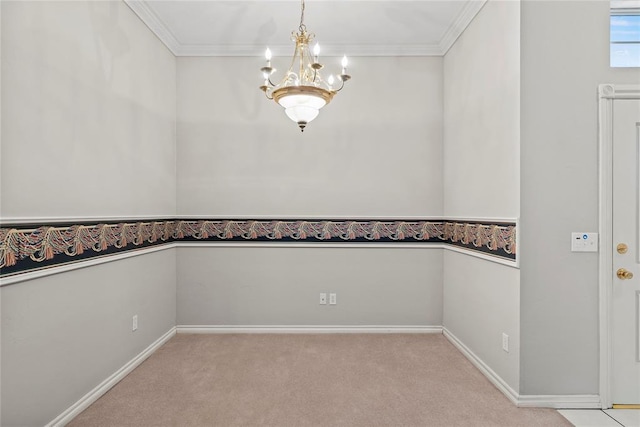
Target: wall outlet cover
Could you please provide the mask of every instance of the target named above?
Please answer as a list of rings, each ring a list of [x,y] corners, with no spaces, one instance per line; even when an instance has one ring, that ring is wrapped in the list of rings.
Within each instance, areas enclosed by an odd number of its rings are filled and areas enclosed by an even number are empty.
[[[502,347],[503,351],[508,352],[509,352],[509,337],[507,334],[503,333],[502,336]]]
[[[335,293],[330,293],[329,296],[330,305],[336,305],[337,303],[337,294]]]

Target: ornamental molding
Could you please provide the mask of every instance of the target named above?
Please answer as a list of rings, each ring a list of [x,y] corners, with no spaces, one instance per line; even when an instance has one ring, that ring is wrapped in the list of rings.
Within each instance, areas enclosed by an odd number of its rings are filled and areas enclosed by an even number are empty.
[[[344,220],[218,219],[152,219],[154,220],[110,223],[60,224],[42,224],[29,226],[25,224],[3,224],[0,228],[0,277],[8,276],[114,254],[171,243],[207,243],[224,242],[238,245],[264,242],[273,244],[302,243],[317,245],[328,244],[393,244],[397,245],[418,244],[445,244],[516,263],[516,222],[445,220]]]
[[[405,56],[444,56],[459,37],[470,24],[488,0],[467,0],[465,5],[443,35],[437,44],[416,43],[410,45],[398,43],[382,45],[361,44],[337,45],[323,44],[323,55],[340,57],[347,51],[351,57],[361,56],[382,57]],[[249,44],[190,44],[181,42],[167,25],[149,5],[149,0],[125,0],[125,3],[158,38],[174,56],[179,57],[201,56],[206,57],[254,57],[263,50],[263,45]],[[289,44],[272,46],[274,52],[289,52],[291,48]]]

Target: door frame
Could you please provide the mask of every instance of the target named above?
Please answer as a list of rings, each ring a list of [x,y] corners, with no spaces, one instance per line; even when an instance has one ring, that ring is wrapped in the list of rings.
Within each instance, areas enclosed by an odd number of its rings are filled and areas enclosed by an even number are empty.
[[[612,353],[611,330],[613,271],[613,255],[612,228],[613,200],[612,196],[613,182],[613,116],[614,112],[613,104],[616,99],[640,99],[640,85],[599,84],[598,89],[598,124],[599,156],[599,232],[600,236],[599,259],[599,322],[600,344],[600,362],[599,387],[601,407],[607,409],[612,407],[611,395],[612,367]]]

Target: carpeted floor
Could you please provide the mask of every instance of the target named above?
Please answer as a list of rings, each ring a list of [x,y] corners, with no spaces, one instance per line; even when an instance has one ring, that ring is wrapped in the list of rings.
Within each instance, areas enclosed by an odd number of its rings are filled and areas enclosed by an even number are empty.
[[[178,334],[100,399],[72,421],[70,426],[402,426],[572,426],[567,420],[552,409],[517,408],[474,367],[441,334],[232,334],[200,335]]]

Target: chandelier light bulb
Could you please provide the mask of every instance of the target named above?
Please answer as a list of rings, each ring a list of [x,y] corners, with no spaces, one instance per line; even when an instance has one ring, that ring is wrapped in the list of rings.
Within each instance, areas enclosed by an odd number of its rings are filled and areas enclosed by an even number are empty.
[[[343,56],[341,63],[342,67],[342,74],[346,74],[346,69],[348,64],[348,60],[346,56],[347,55]]]
[[[314,62],[317,63],[318,63],[318,59],[320,51],[320,47],[318,43],[316,43],[313,50],[314,56]]]
[[[267,66],[269,67],[271,66],[271,62],[272,54],[271,50],[267,47],[265,54],[265,57],[267,61]]]
[[[335,76],[331,75],[329,76],[327,81],[330,86],[332,86],[334,83],[334,77]]]

